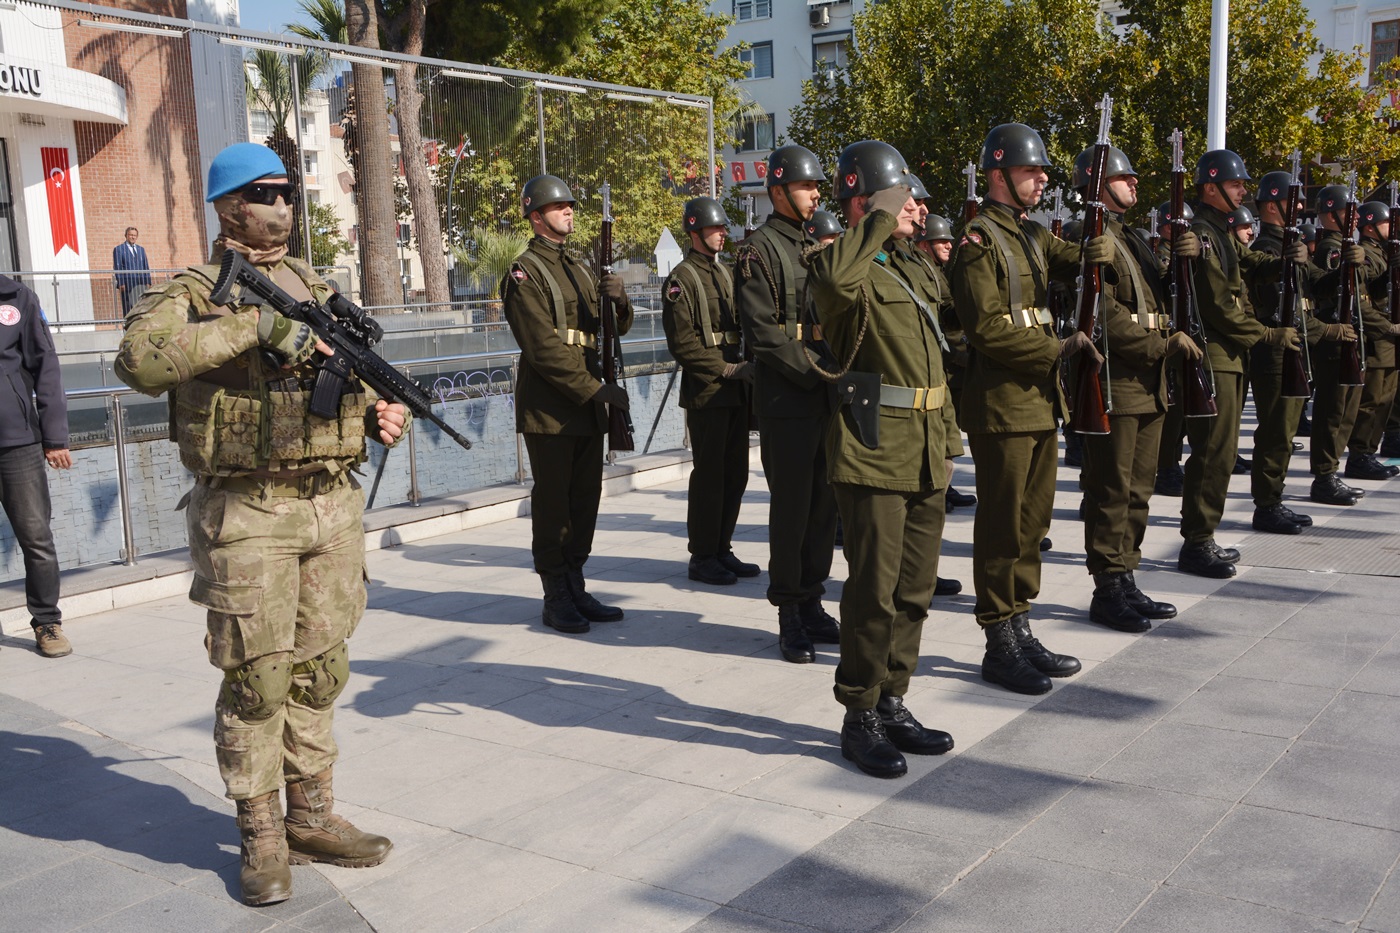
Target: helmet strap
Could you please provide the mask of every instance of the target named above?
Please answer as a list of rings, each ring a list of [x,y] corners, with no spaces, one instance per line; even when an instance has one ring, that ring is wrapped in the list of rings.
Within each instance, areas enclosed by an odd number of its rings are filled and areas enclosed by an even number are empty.
[[[1225,212],[1228,213],[1237,209],[1240,206],[1232,200],[1225,190],[1220,182],[1211,182],[1219,194],[1221,198],[1227,206]]]
[[[1009,167],[1003,167],[996,170],[1001,173],[1009,194],[1012,199],[1020,210],[1024,212],[1029,210],[1029,206],[1023,201],[1018,192],[1009,172]]]

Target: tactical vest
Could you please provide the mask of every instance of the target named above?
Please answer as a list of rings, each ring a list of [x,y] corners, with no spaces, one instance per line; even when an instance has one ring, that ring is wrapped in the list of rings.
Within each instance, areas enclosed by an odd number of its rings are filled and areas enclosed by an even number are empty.
[[[182,464],[198,475],[227,476],[292,471],[298,475],[323,470],[336,474],[364,460],[365,422],[372,395],[355,381],[341,398],[339,418],[323,419],[308,412],[315,369],[306,363],[287,373],[265,364],[257,348],[239,356],[230,366],[247,371],[247,388],[231,386],[227,378],[217,380],[199,376],[170,392],[171,435],[176,442]],[[219,272],[218,266],[199,266],[182,273],[163,289],[165,298],[187,297],[203,318],[233,314],[236,309],[212,305],[207,299]],[[283,262],[297,275],[317,301],[326,301],[331,289],[304,263],[289,257]]]

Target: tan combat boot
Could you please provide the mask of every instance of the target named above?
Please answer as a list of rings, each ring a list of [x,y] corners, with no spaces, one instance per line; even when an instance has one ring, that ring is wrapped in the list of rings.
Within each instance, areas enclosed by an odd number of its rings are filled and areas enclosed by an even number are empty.
[[[347,820],[333,813],[332,771],[328,769],[315,777],[286,785],[287,794],[286,837],[292,864],[326,862],[340,866],[354,868],[372,867],[384,861],[392,848],[392,842],[384,837],[362,832]]]
[[[255,798],[237,801],[237,823],[241,833],[242,863],[240,881],[244,903],[253,906],[278,903],[291,897],[291,877],[284,821],[278,791],[273,791]]]

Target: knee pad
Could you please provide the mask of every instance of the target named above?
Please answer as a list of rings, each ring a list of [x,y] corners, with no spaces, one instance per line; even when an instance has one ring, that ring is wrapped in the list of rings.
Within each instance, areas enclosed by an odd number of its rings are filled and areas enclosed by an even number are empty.
[[[290,695],[293,701],[313,709],[322,711],[330,708],[344,689],[350,673],[347,644],[343,641],[317,657],[292,665]]]
[[[284,705],[292,682],[292,664],[287,654],[275,654],[256,659],[237,668],[225,672],[221,696],[223,703],[243,720],[256,722],[266,720]]]

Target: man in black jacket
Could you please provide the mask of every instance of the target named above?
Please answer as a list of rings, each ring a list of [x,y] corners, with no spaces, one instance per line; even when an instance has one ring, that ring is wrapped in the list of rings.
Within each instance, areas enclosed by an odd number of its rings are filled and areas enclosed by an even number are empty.
[[[73,650],[62,630],[59,607],[59,567],[51,526],[51,502],[44,465],[63,470],[71,467],[66,406],[55,348],[35,293],[11,279],[0,274],[0,368],[6,400],[0,404],[0,501],[23,553],[27,604],[39,652],[46,657],[63,657]]]

